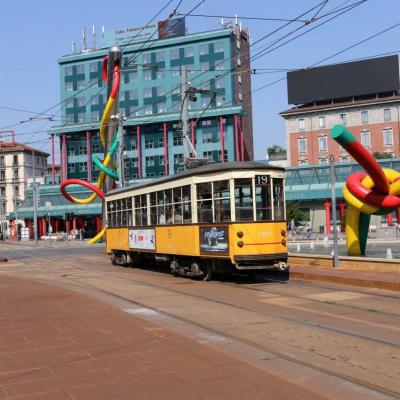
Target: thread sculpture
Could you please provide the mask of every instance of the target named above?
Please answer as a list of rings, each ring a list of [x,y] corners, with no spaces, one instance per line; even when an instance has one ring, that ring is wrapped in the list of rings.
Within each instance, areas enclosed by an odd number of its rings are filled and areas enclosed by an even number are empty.
[[[360,165],[364,169],[366,173],[354,173],[348,176],[346,183],[343,189],[343,196],[348,206],[346,220],[346,237],[347,253],[354,256],[365,255],[366,246],[370,220],[371,215],[385,215],[391,213],[400,206],[400,172],[390,169],[382,169],[376,160],[356,138],[347,130],[341,125],[335,125],[330,132],[331,137],[343,147]]]
[[[118,132],[115,132],[112,144],[108,152],[105,156],[104,162],[96,157],[93,158],[94,163],[99,167],[100,171],[96,185],[80,179],[69,179],[62,182],[60,186],[61,192],[65,198],[74,203],[81,204],[88,204],[94,201],[97,196],[104,202],[105,200],[105,195],[102,188],[106,175],[112,178],[114,181],[119,179],[118,169],[114,171],[108,168],[109,165],[119,144]],[[113,84],[110,95],[107,101],[100,124],[100,140],[104,150],[106,147],[106,129],[110,120],[112,110],[118,94],[120,83],[120,67],[115,64],[113,72]],[[70,185],[80,185],[89,189],[93,192],[88,198],[81,198],[75,197],[69,194],[66,189]],[[102,67],[102,78],[106,86],[108,83],[107,73],[108,57],[107,55],[103,60]],[[96,236],[89,240],[89,244],[95,243],[104,236],[107,226],[104,227]]]

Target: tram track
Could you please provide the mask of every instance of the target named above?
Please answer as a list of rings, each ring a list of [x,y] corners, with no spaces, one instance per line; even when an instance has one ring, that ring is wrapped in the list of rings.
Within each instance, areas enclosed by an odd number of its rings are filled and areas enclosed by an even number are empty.
[[[174,295],[193,299],[223,306],[233,309],[282,320],[286,322],[324,331],[344,335],[379,345],[389,346],[397,350],[400,346],[396,343],[364,335],[356,334],[345,329],[338,329],[320,324],[295,318],[289,318],[232,302],[213,298],[208,296],[190,293],[182,289],[168,287],[163,281],[159,284],[141,279],[136,279],[131,275],[135,271],[121,268],[116,271],[93,269],[76,265],[70,265],[66,268],[56,266],[59,261],[55,258],[45,267],[40,267],[41,272],[51,273],[52,277],[57,277],[56,282],[69,286],[98,292],[111,298],[120,299],[133,305],[153,310],[158,313],[169,317],[206,330],[212,334],[224,336],[239,343],[245,344],[254,348],[273,355],[294,365],[302,366],[383,394],[400,398],[400,391],[394,391],[392,386],[388,388],[360,378],[360,376],[354,376],[335,370],[336,366],[329,368],[311,362],[268,345],[258,343],[245,337],[228,332],[201,322],[154,307],[145,302],[135,300],[129,297],[101,287],[97,283],[91,284],[90,279],[101,279],[109,282],[111,276],[117,281],[149,288]],[[264,287],[251,287],[247,284],[238,285],[230,282],[217,281],[204,283],[204,285],[214,285],[217,291],[218,285],[231,288],[237,288],[245,291],[249,290],[269,294],[275,296],[284,296],[309,301],[314,303],[331,304],[320,300],[305,298],[298,296],[279,293]],[[143,279],[152,279],[152,274],[162,276],[157,270],[139,269],[137,271],[145,271],[147,275]],[[39,273],[34,277],[55,284],[53,279],[47,279]],[[187,283],[203,285],[201,282],[195,282],[182,278],[181,283]],[[388,297],[377,294],[372,294],[361,290],[360,293],[386,298]],[[341,289],[335,289],[318,285],[318,287],[332,291]],[[387,379],[398,379],[398,377],[386,374]],[[285,287],[297,285],[298,281],[295,283],[285,283]],[[348,305],[337,304],[338,307],[353,308]],[[302,281],[301,286],[310,287],[315,285],[306,285]],[[46,268],[52,264],[57,268]],[[389,317],[398,316],[387,313]],[[164,277],[170,278],[165,273]],[[371,311],[361,308],[366,312]],[[266,282],[271,281],[266,278]]]
[[[298,358],[269,346],[262,345],[233,334],[222,331],[184,317],[176,315],[165,310],[161,310],[150,306],[144,302],[132,300],[131,298],[100,288],[95,285],[75,279],[71,281],[70,276],[63,276],[63,278],[68,278],[69,283],[77,286],[95,290],[103,294],[126,302],[136,306],[151,310],[159,314],[164,315],[175,320],[190,324],[207,331],[213,334],[218,335],[249,346],[273,355],[288,362],[331,376],[376,392],[396,398],[400,398],[400,391],[394,391],[379,385],[342,373],[314,364]],[[190,296],[205,300],[219,303],[237,308],[239,306],[218,301],[211,300],[200,296]],[[148,286],[170,291],[185,295],[187,294],[178,290],[170,290],[158,285],[146,285]],[[388,345],[388,343],[364,337],[356,336],[366,340],[373,340],[374,342],[381,343]],[[138,281],[139,284],[143,284],[143,282]],[[240,307],[242,309],[247,310],[246,308]],[[254,310],[248,310],[254,312]]]

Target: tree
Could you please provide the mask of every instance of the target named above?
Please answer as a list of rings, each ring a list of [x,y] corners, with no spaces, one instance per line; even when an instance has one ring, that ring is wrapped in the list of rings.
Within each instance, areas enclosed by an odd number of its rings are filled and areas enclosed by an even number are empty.
[[[273,145],[267,148],[267,153],[269,157],[280,156],[286,156],[287,152],[287,150],[281,146],[279,145]]]
[[[381,153],[377,151],[376,150],[373,154],[374,158],[379,159],[384,159],[393,158],[393,154],[391,153],[383,152]]]
[[[305,221],[306,217],[305,213],[299,209],[299,202],[297,201],[287,201],[286,204],[286,211],[287,221],[291,221],[293,219],[296,223],[300,221]]]

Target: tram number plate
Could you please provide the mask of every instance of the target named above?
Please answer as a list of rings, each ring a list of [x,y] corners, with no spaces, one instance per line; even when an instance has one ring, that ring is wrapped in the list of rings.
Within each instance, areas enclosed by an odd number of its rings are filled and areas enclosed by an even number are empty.
[[[255,178],[256,185],[269,185],[269,176],[267,175],[256,175]]]

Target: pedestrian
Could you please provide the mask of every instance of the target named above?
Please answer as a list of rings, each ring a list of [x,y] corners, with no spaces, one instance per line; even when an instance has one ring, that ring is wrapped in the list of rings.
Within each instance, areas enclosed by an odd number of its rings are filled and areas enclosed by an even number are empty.
[[[289,226],[289,228],[291,235],[293,238],[296,237],[296,228],[294,219],[291,219]]]
[[[85,232],[83,228],[79,229],[79,240],[82,241],[83,241],[84,232]]]

